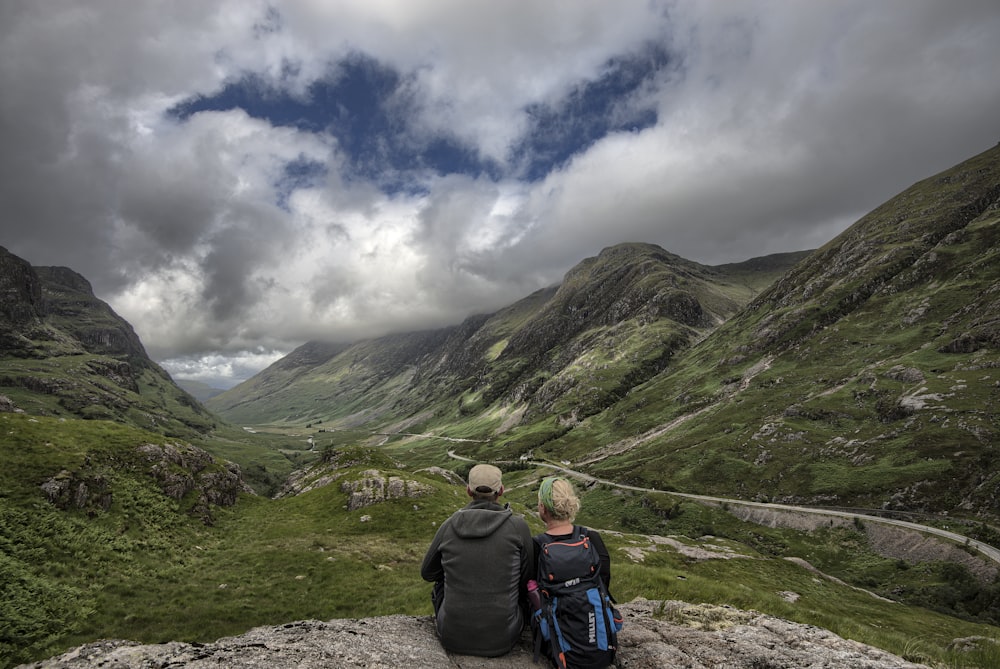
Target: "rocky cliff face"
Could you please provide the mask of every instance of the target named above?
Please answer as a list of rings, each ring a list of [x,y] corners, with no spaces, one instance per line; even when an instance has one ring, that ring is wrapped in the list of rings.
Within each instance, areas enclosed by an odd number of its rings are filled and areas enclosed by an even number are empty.
[[[88,280],[66,267],[34,267],[0,247],[0,387],[25,410],[35,414],[110,419],[177,436],[191,436],[191,432],[204,432],[211,426],[212,418],[197,401],[174,384],[167,373],[149,358],[132,326],[95,295]]]
[[[139,365],[150,362],[143,346],[131,325],[115,313],[107,304],[96,297],[89,282],[81,275],[66,267],[35,267],[35,272],[41,282],[47,318],[81,343],[85,350],[90,353],[116,355],[132,359]]]
[[[0,247],[0,327],[22,324],[38,319],[43,311],[41,282],[28,263]]]
[[[183,666],[195,669],[210,667],[324,669],[330,667],[380,669],[444,669],[520,669],[549,666],[542,661],[533,665],[530,632],[510,654],[496,659],[460,656],[445,652],[436,639],[432,618],[396,615],[378,618],[296,622],[281,626],[256,628],[244,634],[205,644],[174,643],[141,645],[125,641],[101,641],[77,648],[55,658],[26,665],[21,669],[130,669]],[[825,630],[756,613],[724,607],[694,606],[682,602],[641,600],[620,606],[626,620],[615,665],[620,669],[659,669],[664,667],[748,669],[788,668],[915,669],[924,667],[872,647],[839,637]],[[955,640],[970,646],[987,640]]]

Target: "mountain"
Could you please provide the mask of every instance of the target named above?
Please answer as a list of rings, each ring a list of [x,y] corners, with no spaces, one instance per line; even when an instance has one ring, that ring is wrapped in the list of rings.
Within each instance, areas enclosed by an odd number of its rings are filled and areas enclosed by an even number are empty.
[[[649,647],[667,656],[629,655],[654,667],[674,659],[719,663],[704,635],[725,636],[727,657],[749,666],[807,661],[812,642],[831,648],[833,634],[853,640],[841,646],[862,664],[860,641],[931,666],[997,667],[998,565],[966,545],[940,545],[923,535],[865,517],[829,517],[734,502],[708,503],[664,489],[764,500],[881,507],[995,542],[997,476],[993,452],[997,419],[997,153],[992,151],[908,189],[817,252],[707,268],[641,243],[612,247],[568,272],[564,282],[502,309],[441,330],[399,334],[352,344],[308,344],[217,401],[248,424],[275,423],[254,433],[223,424],[199,438],[205,450],[169,434],[197,431],[197,413],[147,358],[133,332],[70,270],[35,268],[7,253],[0,254],[0,454],[0,669],[88,645],[46,665],[134,660],[137,652],[176,661],[245,652],[247,642],[284,644],[271,659],[302,653],[294,632],[342,630],[384,615],[418,625],[431,645],[429,586],[419,578],[420,558],[442,520],[464,505],[463,458],[496,460],[504,468],[505,500],[538,532],[544,527],[534,512],[539,479],[564,463],[619,484],[582,479],[579,523],[601,529],[613,561],[613,592],[634,613],[635,654]],[[275,497],[249,495],[236,468],[207,454],[234,459]],[[114,421],[73,418],[106,414]],[[303,467],[281,484],[290,466]]]
[[[1000,518],[1000,477],[995,446],[1000,414],[1000,145],[917,184],[883,204],[797,266],[666,371],[582,429],[550,446],[554,453],[572,450],[579,465],[622,480],[751,499],[971,515],[993,520]]]
[[[114,420],[169,435],[195,435],[210,430],[215,419],[193,397],[176,386],[168,374],[149,358],[133,328],[104,302],[95,297],[87,279],[65,267],[35,267],[0,246],[0,393],[9,397],[20,408],[34,414]]]
[[[174,381],[179,387],[201,402],[202,402],[225,391],[203,382],[191,379],[181,379],[179,378]]]
[[[806,254],[781,254],[750,262],[713,268],[690,262],[650,244],[624,244],[607,249],[573,268],[559,286],[541,290],[496,313],[471,317],[459,325],[437,330],[391,335],[344,346],[309,342],[246,382],[208,401],[207,406],[232,421],[247,423],[301,423],[319,421],[339,427],[376,426],[400,420],[421,422],[429,413],[461,419],[498,406],[508,421],[523,422],[557,413],[577,421],[614,403],[632,387],[661,371],[677,353],[733,315],[756,293]]]
[[[997,251],[1000,186],[1000,148],[993,148],[898,194],[816,252],[708,268],[645,244],[623,244],[578,264],[558,287],[540,291],[501,311],[437,331],[393,335],[340,348],[310,344],[247,382],[209,401],[209,406],[234,422],[298,425],[321,420],[325,428],[409,433],[405,440],[386,443],[394,451],[441,452],[439,437],[468,439],[457,451],[470,457],[514,460],[531,455],[569,463],[592,474],[646,486],[742,498],[1000,518],[1000,483],[995,452],[1000,386],[1000,265]],[[323,355],[303,354],[319,346]]]

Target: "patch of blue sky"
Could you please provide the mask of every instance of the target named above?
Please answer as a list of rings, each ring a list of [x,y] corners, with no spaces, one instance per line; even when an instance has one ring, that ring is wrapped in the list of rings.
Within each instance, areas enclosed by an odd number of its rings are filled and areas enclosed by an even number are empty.
[[[671,60],[667,52],[659,46],[653,45],[637,55],[617,57],[609,60],[601,76],[577,85],[566,97],[551,104],[534,104],[526,110],[531,119],[531,128],[513,152],[514,161],[522,166],[523,178],[529,181],[540,180],[610,133],[625,131],[638,131],[656,125],[659,116],[651,104],[635,103],[643,89]]]
[[[202,111],[222,111],[240,108],[252,117],[266,120],[274,126],[287,126],[310,132],[333,135],[347,158],[345,180],[364,179],[375,183],[388,192],[421,190],[412,174],[429,170],[439,174],[462,174],[499,176],[499,168],[494,162],[479,160],[477,151],[448,136],[422,137],[412,129],[409,119],[417,115],[416,102],[407,93],[404,78],[397,72],[362,54],[355,54],[338,64],[329,77],[312,83],[304,96],[297,96],[271,85],[258,76],[250,74],[228,84],[215,94],[189,99],[175,106],[169,113],[182,120]]]
[[[428,172],[442,175],[460,174],[497,180],[509,175],[535,182],[612,132],[640,130],[655,125],[658,119],[655,107],[635,103],[641,90],[670,60],[663,48],[651,47],[638,54],[610,59],[598,77],[579,83],[564,98],[553,102],[532,104],[524,110],[530,119],[527,133],[512,146],[509,158],[516,173],[508,174],[497,162],[482,158],[476,148],[446,134],[427,135],[417,131],[411,120],[418,117],[419,105],[404,75],[364,54],[354,54],[337,64],[327,78],[313,82],[304,95],[295,95],[251,73],[226,85],[213,95],[190,98],[168,112],[182,121],[199,112],[242,109],[249,115],[273,124],[334,136],[345,156],[344,181],[364,180],[374,183],[387,193],[424,192],[424,177]],[[284,188],[308,187],[319,172],[318,165],[291,163],[282,182]],[[286,204],[290,191],[279,189]]]

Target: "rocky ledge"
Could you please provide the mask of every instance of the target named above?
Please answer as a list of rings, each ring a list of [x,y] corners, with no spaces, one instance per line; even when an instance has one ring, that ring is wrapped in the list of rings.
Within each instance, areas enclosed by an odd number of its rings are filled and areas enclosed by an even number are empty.
[[[74,649],[56,658],[25,665],[20,669],[115,669],[184,667],[199,668],[343,668],[396,669],[402,665],[410,669],[511,669],[549,666],[542,661],[533,665],[529,632],[511,653],[501,658],[478,658],[445,653],[436,640],[432,618],[395,615],[376,618],[297,622],[275,627],[262,627],[208,644],[170,643],[144,646],[125,641],[100,641]],[[762,614],[725,607],[687,604],[682,602],[638,600],[621,606],[625,619],[616,666],[622,669],[658,669],[665,666],[692,669],[726,668],[735,669],[849,667],[853,669],[912,669],[923,667],[883,651],[842,637],[820,628],[798,624]]]

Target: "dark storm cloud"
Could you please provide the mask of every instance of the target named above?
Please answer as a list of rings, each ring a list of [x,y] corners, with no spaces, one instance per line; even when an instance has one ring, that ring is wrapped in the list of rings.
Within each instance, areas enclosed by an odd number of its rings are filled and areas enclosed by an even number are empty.
[[[37,265],[67,265],[87,276],[98,294],[133,323],[151,353],[179,375],[235,379],[311,338],[346,339],[455,323],[470,314],[498,308],[559,279],[572,265],[614,243],[645,240],[707,265],[819,246],[894,193],[997,142],[1000,91],[994,70],[1000,61],[1000,15],[992,1],[859,0],[607,3],[602,1],[266,2],[161,3],[148,1],[81,3],[0,3],[0,132],[0,244]]]

